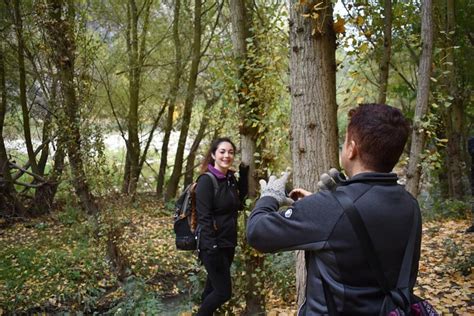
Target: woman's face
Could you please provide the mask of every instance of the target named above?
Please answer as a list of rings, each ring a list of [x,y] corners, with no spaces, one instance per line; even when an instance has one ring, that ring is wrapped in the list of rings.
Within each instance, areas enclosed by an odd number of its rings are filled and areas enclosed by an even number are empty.
[[[223,173],[226,174],[229,168],[231,167],[234,160],[234,149],[231,143],[227,142],[222,142],[218,145],[217,149],[213,155],[212,153],[212,157],[215,161],[214,163],[214,167]]]

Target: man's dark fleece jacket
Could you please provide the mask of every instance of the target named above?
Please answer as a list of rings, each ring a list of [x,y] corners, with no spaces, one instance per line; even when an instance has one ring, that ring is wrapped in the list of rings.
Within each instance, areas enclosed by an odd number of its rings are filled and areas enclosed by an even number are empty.
[[[278,212],[279,205],[275,198],[266,196],[259,199],[248,221],[247,230],[248,244],[262,252],[274,252],[299,249],[305,251],[307,273],[306,292],[306,300],[299,310],[297,315],[321,315],[328,314],[327,304],[321,279],[324,279],[335,302],[339,315],[378,315],[384,299],[384,295],[364,256],[358,240],[347,217],[342,208],[330,191],[322,191],[295,202],[290,208]],[[397,184],[397,176],[392,173],[362,173],[356,175],[337,188],[352,198],[367,228],[384,271],[391,287],[395,289],[405,249],[413,222],[414,216],[421,216],[417,201],[401,186]],[[415,250],[410,278],[410,288],[412,291],[417,276],[421,242],[421,219],[417,228]]]

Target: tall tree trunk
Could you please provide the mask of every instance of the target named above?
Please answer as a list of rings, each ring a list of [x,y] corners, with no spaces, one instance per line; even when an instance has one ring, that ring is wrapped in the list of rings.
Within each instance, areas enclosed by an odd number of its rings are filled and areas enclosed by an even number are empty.
[[[33,211],[38,215],[48,213],[52,210],[54,199],[60,182],[64,167],[65,154],[65,148],[66,140],[64,136],[60,134],[56,145],[56,151],[54,155],[54,162],[46,182],[36,189],[34,199],[32,205]],[[51,136],[51,112],[57,110],[57,81],[54,77],[51,88],[50,98],[48,104],[48,112],[44,123],[43,134],[43,144],[45,144],[38,166],[41,177],[44,176],[44,172],[47,160],[49,156],[49,139]]]
[[[73,185],[82,207],[89,214],[97,214],[98,208],[90,191],[87,181],[82,158],[81,153],[80,113],[75,88],[74,78],[75,70],[75,36],[74,32],[75,18],[75,10],[73,0],[67,0],[67,6],[63,8],[63,1],[59,0],[48,0],[48,12],[49,18],[46,24],[51,45],[54,61],[57,68],[63,97],[65,105],[65,115],[67,122],[64,131],[66,138],[67,136],[66,146],[73,177]],[[66,16],[63,16],[63,10],[66,10]]]
[[[14,12],[13,16],[18,44],[18,53],[19,79],[19,96],[22,112],[24,137],[29,161],[33,172],[38,174],[38,168],[32,143],[31,135],[29,110],[27,105],[26,86],[25,56],[23,33],[23,28],[20,4],[20,0],[14,0]]]
[[[413,125],[412,137],[407,175],[406,190],[411,193],[414,197],[418,197],[421,172],[421,168],[420,164],[425,142],[426,136],[422,126],[422,121],[427,113],[430,93],[430,82],[432,62],[433,44],[433,30],[432,7],[432,0],[426,0],[422,2],[421,23],[422,53],[420,59],[418,71],[418,85],[417,92],[415,113]]]
[[[448,139],[446,154],[447,170],[446,175],[448,179],[448,192],[450,198],[458,199],[462,199],[466,193],[467,189],[463,184],[464,175],[463,164],[464,158],[462,154],[464,146],[467,140],[464,134],[464,103],[458,89],[458,79],[456,73],[456,61],[454,57],[454,49],[456,36],[455,9],[455,4],[454,0],[447,0],[446,23],[446,33],[447,38],[446,45],[446,63],[449,73],[446,78],[447,81],[448,93],[453,99],[451,105],[446,111],[445,119],[446,135]]]
[[[173,82],[170,88],[170,97],[166,123],[161,152],[159,172],[157,179],[156,193],[159,198],[163,195],[163,190],[167,163],[168,149],[170,137],[173,127],[173,118],[176,100],[182,74],[183,73],[181,45],[179,33],[180,13],[181,0],[176,0],[174,9],[173,30],[173,41],[175,49],[175,58],[174,77]]]
[[[378,103],[382,104],[386,104],[389,73],[391,56],[392,36],[392,0],[385,0],[384,3],[384,43],[383,48],[382,59],[380,63],[380,72],[379,83],[380,85],[379,90]]]
[[[253,18],[250,7],[251,2],[244,0],[232,0],[230,3],[232,29],[232,38],[233,48],[237,71],[237,76],[240,84],[237,88],[238,101],[240,109],[241,159],[242,163],[249,166],[249,188],[248,197],[255,200],[257,192],[257,182],[259,178],[265,177],[264,171],[266,167],[262,164],[257,166],[255,160],[255,153],[263,151],[257,146],[256,139],[260,139],[264,136],[259,134],[257,128],[253,125],[254,119],[259,119],[260,112],[258,100],[249,101],[250,86],[259,80],[253,77],[248,65],[252,64],[248,52],[247,41],[252,40],[255,47],[258,49],[258,44],[251,31]],[[243,315],[256,315],[265,313],[265,297],[262,292],[265,285],[264,276],[254,272],[259,270],[263,271],[265,257],[254,250],[244,243],[245,260],[244,262],[246,274],[245,287],[245,298],[246,306]],[[244,213],[244,223],[248,221]]]
[[[25,211],[24,207],[17,198],[10,171],[10,167],[3,136],[3,132],[5,117],[7,110],[7,92],[5,74],[4,43],[4,41],[0,41],[0,87],[1,91],[0,110],[0,184],[0,217],[6,217],[16,215],[24,215]],[[5,14],[1,12],[0,16],[3,20]],[[2,8],[1,3],[0,8]]]
[[[140,97],[141,79],[143,65],[145,57],[146,38],[149,21],[149,17],[152,0],[147,0],[143,5],[143,10],[138,10],[136,0],[129,0],[127,8],[127,34],[126,38],[129,61],[129,79],[129,101],[128,124],[128,142],[124,175],[124,182],[122,187],[123,193],[128,193],[133,195],[136,191],[140,172],[140,141],[138,131]],[[143,14],[143,28],[141,32],[141,38],[138,31],[140,14]]]
[[[165,102],[162,108],[155,119],[152,127],[149,134],[146,145],[145,146],[142,153],[139,164],[139,170],[142,170],[143,166],[146,161],[148,151],[150,146],[153,139],[154,133],[158,127],[159,123],[164,112],[167,108],[167,106],[168,100],[165,100]]]
[[[335,60],[335,35],[333,30],[332,1],[325,0],[320,7],[325,8],[318,12],[321,16],[316,20],[303,17],[303,14],[310,14],[317,1],[309,1],[305,4],[298,5],[298,1],[290,3],[290,79],[291,101],[291,137],[293,168],[293,183],[295,187],[301,187],[313,192],[317,189],[316,185],[319,179],[319,175],[333,167],[338,167],[338,145],[337,114],[335,76],[336,67]],[[304,300],[306,284],[306,271],[304,255],[304,251],[297,251],[296,275],[297,301],[300,306]]]
[[[198,148],[204,136],[205,132],[210,120],[210,111],[213,105],[218,101],[219,97],[215,97],[206,101],[206,104],[203,110],[203,116],[197,133],[191,146],[189,154],[187,158],[186,166],[185,171],[184,183],[183,187],[186,187],[193,182],[194,178],[195,160]]]
[[[195,0],[194,12],[193,33],[192,58],[184,107],[180,133],[173,171],[169,181],[165,195],[165,202],[175,197],[177,190],[182,170],[183,162],[183,157],[190,124],[193,104],[195,95],[196,85],[200,61],[202,56],[201,51],[201,39],[202,31],[201,22],[202,0]]]

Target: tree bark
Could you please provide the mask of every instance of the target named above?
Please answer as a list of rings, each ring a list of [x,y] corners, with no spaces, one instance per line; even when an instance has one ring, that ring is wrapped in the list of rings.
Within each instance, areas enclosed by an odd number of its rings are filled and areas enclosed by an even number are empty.
[[[316,185],[319,179],[319,175],[333,167],[338,167],[338,141],[335,73],[336,69],[335,58],[335,35],[333,29],[332,4],[331,0],[325,0],[320,7],[324,8],[319,13],[319,18],[315,20],[303,17],[303,14],[310,14],[317,1],[309,1],[305,4],[300,4],[296,1],[290,4],[290,65],[291,115],[291,139],[293,167],[293,183],[295,187],[301,187],[313,192],[317,189]],[[300,306],[304,300],[306,284],[306,270],[303,251],[297,251],[296,273],[297,302]]]
[[[127,48],[129,60],[129,101],[128,124],[128,142],[124,175],[124,182],[122,188],[123,193],[135,194],[140,174],[140,141],[138,133],[138,128],[140,97],[141,79],[146,43],[146,38],[149,20],[150,9],[152,0],[145,1],[143,11],[138,11],[136,0],[129,0],[127,8]],[[138,30],[139,19],[141,14],[144,14],[143,23],[143,27],[140,38]]]
[[[3,131],[7,109],[7,93],[5,73],[4,42],[0,40],[0,87],[1,91],[0,110],[0,217],[6,218],[17,215],[24,215],[25,209],[17,197],[10,171],[10,168],[8,156],[4,142]],[[1,13],[0,15],[3,21],[4,13]]]
[[[97,214],[98,208],[90,191],[85,172],[81,152],[81,142],[79,105],[77,99],[74,80],[75,70],[75,36],[74,32],[75,18],[75,10],[73,0],[68,0],[65,7],[63,7],[63,1],[57,0],[48,0],[48,12],[49,18],[45,22],[51,44],[53,57],[58,72],[60,85],[65,106],[65,116],[67,120],[64,132],[67,139],[66,143],[67,153],[71,167],[73,178],[73,185],[82,207],[88,214]],[[63,10],[66,10],[66,16],[63,16]]]
[[[261,146],[257,146],[257,139],[261,139],[265,136],[258,133],[258,129],[253,124],[254,120],[259,120],[261,115],[260,107],[259,101],[255,98],[250,102],[251,85],[257,83],[258,79],[254,77],[252,72],[248,65],[252,65],[252,61],[249,55],[247,46],[248,40],[252,40],[256,50],[258,50],[258,44],[254,35],[251,30],[253,18],[250,6],[251,2],[244,0],[231,0],[230,4],[232,28],[232,39],[237,77],[240,83],[236,91],[240,109],[241,160],[243,164],[249,166],[249,187],[248,198],[254,200],[257,195],[257,180],[266,176],[264,173],[265,167],[263,159],[261,164],[257,165],[255,161],[255,154],[262,151],[265,142],[261,142]],[[265,314],[265,297],[262,292],[265,286],[265,279],[263,275],[254,272],[259,270],[263,271],[264,265],[265,257],[251,249],[244,241],[244,247],[245,257],[244,264],[246,273],[245,288],[245,297],[246,307],[242,315],[254,315]],[[247,217],[244,213],[244,222],[247,223]]]
[[[66,140],[64,136],[60,134],[56,143],[56,151],[53,159],[54,163],[49,174],[46,182],[36,189],[32,207],[34,214],[39,215],[48,213],[52,210],[55,196],[59,185],[64,168],[65,152],[65,146]],[[47,160],[49,156],[49,151],[51,122],[51,111],[57,111],[57,79],[53,77],[52,81],[48,113],[44,123],[43,134],[43,141],[44,147],[42,151],[38,166],[41,177],[44,176],[44,172]]]
[[[174,77],[173,82],[170,88],[170,96],[169,105],[161,152],[159,172],[157,179],[156,193],[160,198],[163,194],[163,190],[168,156],[168,149],[171,132],[173,128],[173,118],[177,96],[183,71],[181,45],[179,33],[180,14],[181,0],[176,0],[174,9],[173,30],[173,41],[175,49],[175,58]]]
[[[389,73],[391,56],[392,36],[392,0],[384,0],[384,41],[383,48],[382,59],[380,63],[380,73],[379,82],[380,86],[379,89],[378,104],[386,104]]]
[[[61,136],[57,143],[56,151],[54,155],[54,164],[49,176],[46,182],[36,189],[35,196],[32,204],[32,208],[35,214],[38,215],[49,213],[52,210],[55,197],[60,182],[64,167],[64,160],[65,156],[64,145],[64,141]]]
[[[165,195],[165,202],[175,197],[183,167],[183,157],[191,119],[192,109],[195,95],[196,85],[200,61],[202,56],[201,51],[201,41],[202,29],[201,22],[202,0],[195,0],[194,12],[193,33],[192,55],[192,59],[189,76],[181,126],[181,128],[173,170],[169,181]]]
[[[453,39],[456,39],[455,4],[454,0],[447,0],[446,23],[446,64],[448,73],[446,77],[448,90],[448,94],[453,98],[450,107],[446,110],[445,119],[446,134],[448,141],[446,151],[446,164],[447,170],[446,175],[448,179],[448,193],[450,198],[458,199],[462,199],[468,190],[463,184],[464,172],[463,164],[464,158],[462,154],[464,148],[463,144],[466,144],[467,140],[464,134],[464,102],[458,88],[458,79],[456,73],[456,61],[454,55],[454,48],[456,41]]]
[[[422,51],[419,63],[418,74],[418,85],[417,92],[415,113],[413,125],[412,138],[407,175],[406,190],[412,194],[416,198],[419,193],[419,186],[421,174],[421,158],[424,148],[426,136],[422,126],[422,121],[428,111],[428,107],[430,91],[430,82],[433,47],[433,30],[432,7],[432,0],[426,0],[422,2],[421,21],[421,25]]]
[[[219,99],[219,97],[216,97],[209,100],[206,100],[206,104],[203,110],[203,116],[197,133],[191,146],[189,154],[187,158],[186,166],[185,171],[184,183],[183,187],[186,187],[194,181],[195,158],[196,158],[197,151],[204,136],[210,120],[210,111],[212,107]]]
[[[13,16],[17,38],[18,46],[17,48],[18,56],[19,84],[19,97],[22,111],[23,127],[26,148],[31,168],[34,173],[38,173],[38,168],[31,139],[30,118],[27,104],[26,87],[25,55],[22,18],[19,0],[14,0],[14,9]]]

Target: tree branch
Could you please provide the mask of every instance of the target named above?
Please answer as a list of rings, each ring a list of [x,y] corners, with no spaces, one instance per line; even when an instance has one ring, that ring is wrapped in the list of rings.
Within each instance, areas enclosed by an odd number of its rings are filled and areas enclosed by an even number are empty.
[[[42,182],[46,182],[46,179],[39,175],[29,171],[18,165],[12,162],[9,162],[11,169],[17,169],[21,171],[22,173],[22,175],[26,173],[26,174],[30,175],[35,179]],[[17,177],[13,180],[16,181]]]

